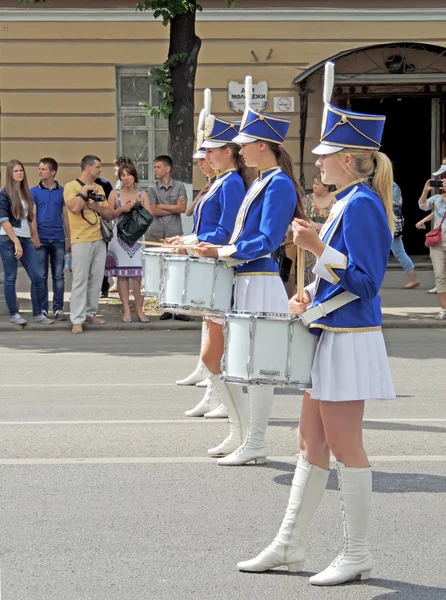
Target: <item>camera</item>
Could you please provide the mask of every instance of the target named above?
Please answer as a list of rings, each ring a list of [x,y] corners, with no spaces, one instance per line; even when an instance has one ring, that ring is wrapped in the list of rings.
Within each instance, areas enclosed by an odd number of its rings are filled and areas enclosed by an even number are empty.
[[[430,180],[430,186],[434,188],[442,188],[445,183],[445,181],[443,180]]]
[[[104,195],[99,194],[92,192],[94,191],[89,190],[87,196],[88,200],[92,200],[96,202],[105,202],[106,198]]]

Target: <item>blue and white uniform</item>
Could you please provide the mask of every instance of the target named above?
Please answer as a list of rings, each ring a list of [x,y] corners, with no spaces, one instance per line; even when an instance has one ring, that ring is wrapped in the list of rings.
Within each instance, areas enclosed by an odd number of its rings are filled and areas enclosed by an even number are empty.
[[[258,174],[258,178],[248,190],[239,210],[229,243],[218,250],[219,257],[245,261],[238,266],[234,295],[234,310],[255,313],[288,313],[288,297],[279,273],[278,263],[270,256],[282,244],[297,206],[297,193],[292,179],[276,166]],[[243,432],[244,442],[231,453],[218,460],[219,465],[242,465],[252,461],[263,461],[269,453],[265,435],[273,404],[274,388],[269,386],[248,386],[247,398],[242,395],[241,387],[219,383],[219,389],[226,385],[233,399],[227,407],[231,424]],[[242,144],[249,144],[258,141],[265,141],[275,145],[283,144],[290,124],[288,120],[254,111],[249,105],[252,91],[252,81],[249,76],[245,82],[246,106],[239,134],[233,141]],[[231,436],[218,448],[226,448]]]
[[[226,172],[217,174],[215,179],[209,190],[199,199],[195,208],[193,232],[199,242],[206,242],[218,245],[227,244],[231,236],[240,206],[245,194],[245,183],[235,168]]]
[[[259,173],[259,177],[248,191],[238,213],[234,230],[228,244],[219,250],[219,257],[230,258],[240,261],[250,261],[236,267],[237,275],[235,293],[234,309],[240,311],[288,313],[288,300],[284,285],[280,277],[277,261],[270,256],[283,241],[296,209],[297,195],[293,182],[281,169],[276,167]]]
[[[395,397],[384,340],[381,329],[382,317],[379,290],[385,276],[392,238],[384,205],[367,181],[363,179],[351,183],[335,192],[337,200],[319,235],[327,246],[313,269],[316,279],[307,289],[313,300],[314,307],[346,291],[356,295],[357,299],[320,318],[310,325],[311,331],[320,337],[312,369],[312,398],[324,401],[348,401],[372,399],[389,399]],[[339,109],[326,102],[320,145],[313,152],[319,155],[335,153],[345,148],[360,149],[375,151],[379,150],[385,119],[382,115],[367,115]]]

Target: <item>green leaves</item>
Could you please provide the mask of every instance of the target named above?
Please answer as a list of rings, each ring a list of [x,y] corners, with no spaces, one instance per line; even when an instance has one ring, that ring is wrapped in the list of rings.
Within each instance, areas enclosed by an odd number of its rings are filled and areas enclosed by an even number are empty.
[[[188,13],[193,13],[197,11],[201,11],[202,7],[193,0],[192,1],[186,0],[144,0],[144,2],[137,3],[136,10],[139,11],[153,10],[155,20],[161,16],[164,26],[168,26],[173,18]]]
[[[149,79],[151,84],[158,88],[159,96],[159,106],[150,106],[144,103],[140,103],[141,106],[145,106],[149,115],[156,117],[163,117],[168,118],[172,112],[174,98],[173,94],[171,74],[171,69],[185,61],[188,55],[185,53],[175,53],[159,67],[152,68],[149,73]]]

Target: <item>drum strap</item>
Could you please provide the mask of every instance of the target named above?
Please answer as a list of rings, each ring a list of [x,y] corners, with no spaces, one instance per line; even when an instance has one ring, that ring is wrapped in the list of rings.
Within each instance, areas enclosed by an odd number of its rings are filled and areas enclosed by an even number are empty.
[[[359,298],[360,297],[349,292],[346,291],[339,294],[333,298],[320,304],[313,308],[308,309],[306,312],[300,315],[301,322],[306,326],[308,326],[315,321]]]

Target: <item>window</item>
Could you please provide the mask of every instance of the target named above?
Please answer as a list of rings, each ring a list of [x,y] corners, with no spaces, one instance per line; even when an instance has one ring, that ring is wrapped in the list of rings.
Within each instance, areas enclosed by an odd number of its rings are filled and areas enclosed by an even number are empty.
[[[137,167],[141,183],[143,187],[154,181],[152,164],[155,157],[161,154],[167,154],[168,142],[168,123],[166,118],[156,118],[148,115],[146,108],[139,106],[140,101],[156,107],[158,100],[158,90],[150,85],[148,74],[149,66],[145,67],[126,67],[117,69],[117,107],[118,129],[117,135],[118,155],[131,157]]]

